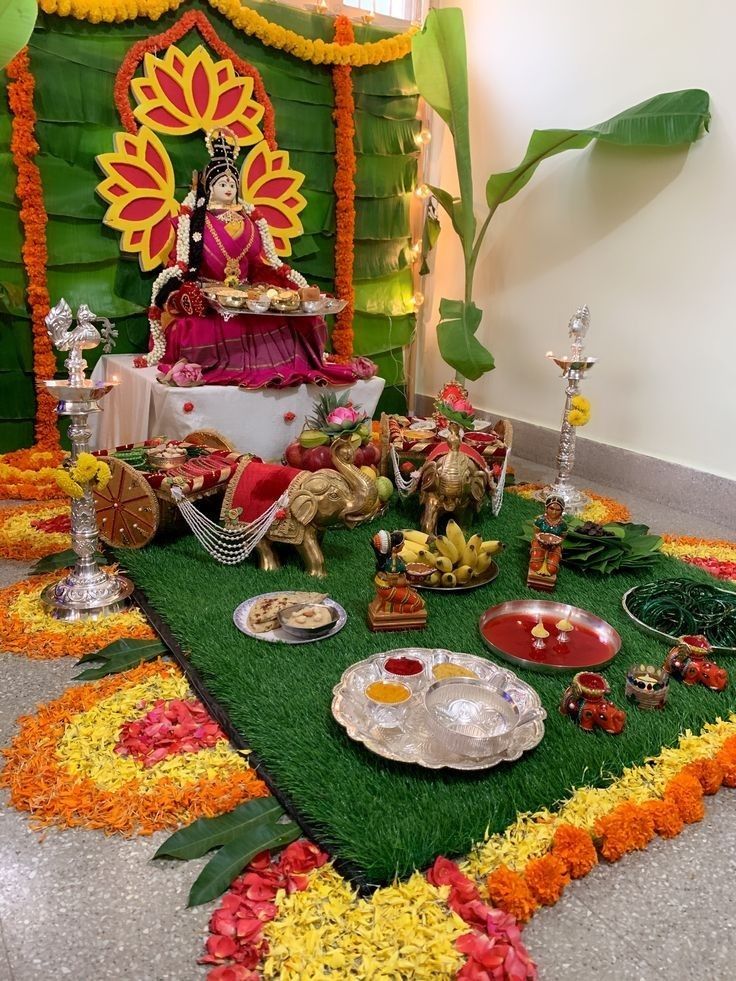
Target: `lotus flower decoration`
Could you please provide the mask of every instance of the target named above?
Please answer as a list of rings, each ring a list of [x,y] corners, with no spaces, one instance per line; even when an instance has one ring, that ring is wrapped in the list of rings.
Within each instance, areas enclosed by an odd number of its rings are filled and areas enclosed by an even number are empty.
[[[138,254],[141,268],[145,271],[154,269],[166,259],[174,243],[174,232],[171,220],[180,210],[175,197],[175,178],[170,159],[161,141],[151,130],[144,126],[137,134],[119,133],[114,134],[114,152],[99,155],[96,161],[107,177],[98,185],[97,191],[109,205],[104,220],[107,225],[122,232],[121,247],[124,251]]]
[[[252,145],[263,139],[259,127],[265,108],[253,99],[254,82],[251,77],[237,75],[230,60],[215,61],[201,44],[188,56],[175,46],[169,47],[161,59],[148,52],[144,60],[144,76],[132,80],[131,88],[138,105],[133,112],[137,120],[159,133],[181,136],[202,130],[208,132],[216,127],[226,126],[232,130],[240,145]]]
[[[292,253],[291,239],[299,237],[303,232],[303,225],[298,216],[306,205],[306,199],[299,191],[304,179],[303,174],[290,168],[288,152],[281,150],[271,150],[265,140],[251,150],[243,165],[241,173],[241,193],[244,199],[257,207],[268,223],[278,256],[288,256]]]

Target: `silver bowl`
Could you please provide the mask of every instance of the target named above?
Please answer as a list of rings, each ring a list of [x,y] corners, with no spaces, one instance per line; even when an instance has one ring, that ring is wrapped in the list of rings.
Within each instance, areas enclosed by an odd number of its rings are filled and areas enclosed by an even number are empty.
[[[251,298],[246,298],[246,306],[249,311],[253,313],[264,313],[269,310],[271,303],[270,298],[264,294],[263,296],[255,299]]]
[[[512,699],[493,683],[469,678],[455,677],[433,682],[424,694],[424,703],[431,728],[451,752],[470,757],[481,757],[500,750],[508,740],[509,735],[520,723],[519,709]]]
[[[298,639],[310,639],[322,636],[332,631],[339,616],[338,610],[325,604],[311,604],[297,604],[287,607],[279,612],[278,617],[280,626],[288,635]],[[303,627],[290,624],[285,621],[285,617],[295,613],[306,606],[313,606],[315,605],[324,605],[331,617],[330,622],[314,627]]]
[[[307,299],[301,301],[301,308],[304,313],[311,314],[316,314],[321,312],[325,307],[325,299],[321,297],[318,299]]]

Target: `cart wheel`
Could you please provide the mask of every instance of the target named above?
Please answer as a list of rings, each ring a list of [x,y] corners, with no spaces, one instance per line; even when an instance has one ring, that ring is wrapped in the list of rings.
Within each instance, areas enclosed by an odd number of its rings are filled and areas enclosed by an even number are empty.
[[[159,526],[159,504],[156,496],[144,476],[127,463],[114,457],[105,459],[113,473],[106,489],[94,491],[96,513],[99,536],[106,544],[117,547],[141,548],[152,540]]]
[[[184,437],[184,441],[199,446],[203,446],[214,450],[218,450],[230,452],[234,450],[234,446],[231,441],[216,430],[206,429],[201,429],[195,431]]]

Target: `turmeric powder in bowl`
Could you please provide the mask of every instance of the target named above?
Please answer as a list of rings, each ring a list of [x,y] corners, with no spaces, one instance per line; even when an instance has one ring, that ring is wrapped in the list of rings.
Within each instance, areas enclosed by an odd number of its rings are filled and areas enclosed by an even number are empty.
[[[365,692],[366,697],[375,702],[386,705],[397,704],[401,703],[409,699],[411,695],[410,689],[405,685],[399,683],[378,681],[372,683],[366,687]]]

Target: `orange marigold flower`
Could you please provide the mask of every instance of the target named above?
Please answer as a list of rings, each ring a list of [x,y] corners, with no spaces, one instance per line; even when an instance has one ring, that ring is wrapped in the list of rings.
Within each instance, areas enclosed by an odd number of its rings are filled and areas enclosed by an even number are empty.
[[[716,757],[722,766],[724,771],[723,784],[728,787],[736,787],[736,736],[732,736],[725,741]]]
[[[716,758],[704,758],[696,760],[684,767],[684,772],[692,775],[698,780],[705,795],[714,795],[722,785],[724,778],[724,765]]]
[[[555,833],[553,842],[552,853],[563,862],[570,876],[574,879],[582,878],[589,873],[598,861],[597,853],[590,835],[585,831],[572,825],[563,824],[558,827]]]
[[[654,823],[655,832],[662,838],[673,838],[681,832],[684,826],[684,822],[677,807],[671,800],[653,799],[643,803],[642,807],[652,819]]]
[[[521,923],[528,921],[535,911],[538,905],[531,890],[524,877],[504,866],[500,866],[489,875],[487,882],[489,897],[494,906],[514,916],[517,921]]]
[[[650,814],[637,804],[627,802],[620,805],[596,821],[595,828],[596,835],[601,839],[598,849],[601,855],[609,862],[616,861],[629,852],[644,849],[654,836],[654,821]]]
[[[703,801],[703,789],[698,779],[690,773],[683,771],[671,780],[666,787],[664,797],[674,803],[685,823],[690,824],[702,820],[705,812]]]
[[[551,852],[539,858],[531,860],[526,867],[524,875],[534,897],[540,904],[549,906],[555,904],[560,897],[566,885],[571,881],[564,861]]]

